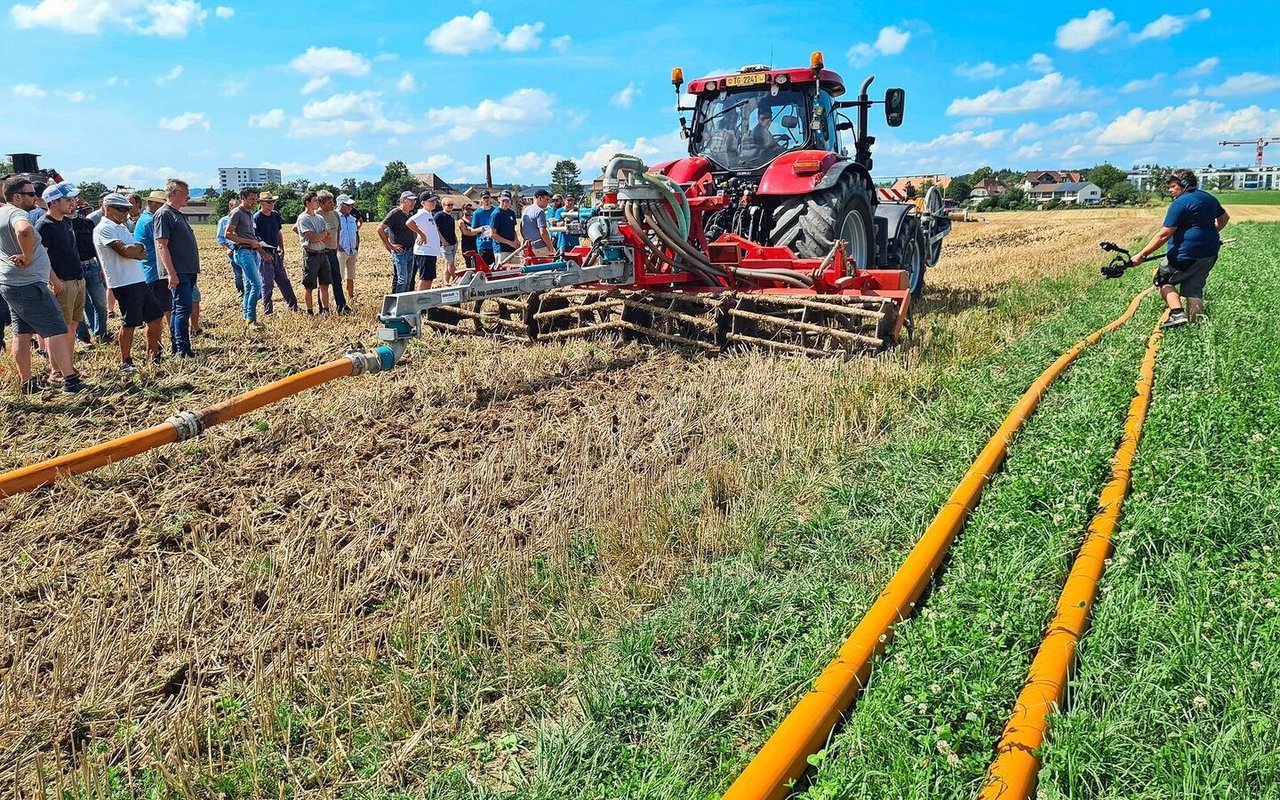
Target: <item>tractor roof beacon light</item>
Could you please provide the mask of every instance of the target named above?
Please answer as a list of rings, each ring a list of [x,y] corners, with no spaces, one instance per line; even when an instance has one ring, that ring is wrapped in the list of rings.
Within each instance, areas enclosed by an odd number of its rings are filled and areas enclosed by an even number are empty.
[[[824,62],[823,53],[820,51],[814,51],[811,55],[810,66],[812,70],[816,73],[820,71],[825,67]]]

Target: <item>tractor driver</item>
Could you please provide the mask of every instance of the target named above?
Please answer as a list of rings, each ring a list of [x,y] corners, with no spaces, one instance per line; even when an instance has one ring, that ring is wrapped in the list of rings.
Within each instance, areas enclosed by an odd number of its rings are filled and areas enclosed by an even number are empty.
[[[706,150],[707,155],[726,167],[737,167],[739,160],[739,113],[736,108],[731,107],[722,114],[715,130],[708,139]]]
[[[771,129],[774,113],[773,106],[761,105],[758,110],[756,126],[752,128],[748,135],[750,144],[763,160],[771,159],[780,153],[784,148],[777,142]]]

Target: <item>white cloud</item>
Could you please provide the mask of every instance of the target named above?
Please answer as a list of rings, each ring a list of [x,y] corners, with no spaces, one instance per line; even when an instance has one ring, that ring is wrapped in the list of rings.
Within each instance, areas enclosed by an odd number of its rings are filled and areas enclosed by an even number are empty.
[[[230,97],[235,97],[241,95],[246,91],[250,81],[246,78],[238,81],[230,79],[223,81],[220,85],[220,92],[223,96]]]
[[[92,99],[93,96],[79,90],[73,91],[67,91],[59,90],[54,93],[62,99],[71,103],[78,103],[88,99]]]
[[[1171,140],[1196,142],[1218,138],[1237,138],[1242,131],[1268,130],[1280,128],[1280,109],[1263,109],[1256,105],[1241,109],[1229,110],[1220,102],[1193,99],[1181,104],[1150,110],[1139,108],[1132,109],[1090,135],[1099,145],[1131,145],[1141,143],[1159,143]]]
[[[1178,89],[1174,91],[1174,96],[1191,97],[1199,96],[1202,90],[1198,84],[1192,84],[1192,85]]]
[[[850,62],[856,65],[864,64],[874,58],[877,54],[886,56],[897,55],[903,51],[911,38],[911,33],[894,26],[881,27],[874,44],[860,43],[853,45],[847,53],[847,57]]]
[[[311,101],[304,106],[301,119],[295,118],[291,120],[289,136],[293,138],[350,137],[362,133],[380,133],[403,134],[413,131],[413,126],[407,122],[389,119],[383,112],[382,92],[366,91],[335,94],[323,100]]]
[[[615,93],[610,100],[610,104],[623,108],[630,109],[632,106],[634,98],[639,92],[633,82],[629,82],[627,86]]]
[[[1165,73],[1158,73],[1150,78],[1132,80],[1124,84],[1120,89],[1120,93],[1131,93],[1148,90],[1157,86],[1165,77]]]
[[[249,116],[248,123],[251,127],[270,128],[279,128],[285,122],[285,113],[283,109],[279,108],[274,108],[264,113]]]
[[[449,127],[449,135],[458,139],[468,139],[481,130],[492,134],[518,134],[551,121],[554,116],[555,99],[541,89],[526,88],[517,90],[498,100],[485,99],[475,106],[442,107],[428,110],[427,116],[432,127]]]
[[[1121,34],[1128,29],[1126,23],[1115,23],[1115,14],[1107,8],[1090,10],[1084,18],[1073,18],[1056,30],[1055,44],[1061,49],[1077,51],[1088,49],[1105,40]]]
[[[166,73],[155,78],[155,85],[160,86],[166,85],[175,81],[184,73],[184,65],[176,65]]]
[[[196,112],[186,112],[178,116],[161,118],[159,122],[159,127],[166,130],[177,131],[184,131],[196,126],[208,131],[210,127],[210,123],[204,113]]]
[[[397,60],[400,58],[399,54],[391,52],[382,52],[375,55],[373,60],[377,62],[392,62]]]
[[[1042,74],[1046,74],[1054,71],[1052,59],[1047,55],[1043,53],[1036,53],[1028,60],[1027,65],[1031,70]]]
[[[177,177],[190,183],[193,187],[208,186],[212,181],[210,177],[187,171],[180,171],[171,167],[163,166],[158,169],[134,164],[106,167],[88,166],[70,171],[64,175],[70,182],[100,181],[109,186],[119,185],[134,186],[162,185],[168,178]]]
[[[501,45],[502,49],[513,52],[521,52],[538,49],[541,44],[540,35],[545,26],[543,21],[531,24],[522,24],[515,27],[504,39]]]
[[[417,89],[417,85],[413,73],[409,72],[405,72],[395,84],[397,91],[404,93],[414,93]]]
[[[105,27],[117,27],[138,34],[174,38],[184,38],[192,28],[202,24],[209,12],[196,0],[40,0],[34,3],[20,3],[13,6],[9,15],[18,29],[51,28],[70,33],[90,35],[101,33]]]
[[[952,130],[957,131],[971,130],[988,127],[994,122],[994,118],[987,116],[981,116],[958,120],[952,127]]]
[[[497,47],[512,52],[520,52],[538,49],[541,45],[541,34],[545,27],[543,22],[516,25],[509,33],[503,34],[496,26],[491,15],[485,11],[479,11],[471,16],[456,16],[430,32],[424,41],[424,45],[439,53],[460,55],[491,50]],[[553,39],[553,46],[562,47],[568,45],[568,36]]]
[[[1064,78],[1060,73],[1052,72],[1038,79],[1028,81],[1005,90],[995,88],[974,98],[956,98],[947,108],[947,115],[983,115],[1005,113],[1023,112],[1075,104],[1093,93],[1083,89],[1075,78]]]
[[[1024,146],[1014,152],[1014,158],[1020,160],[1028,160],[1038,158],[1041,154],[1043,150],[1042,143],[1037,142]]]
[[[371,69],[370,62],[362,56],[352,51],[333,47],[309,47],[305,52],[297,56],[289,62],[289,67],[295,71],[310,78],[302,88],[302,94],[310,94],[328,85],[332,75],[339,74],[360,77],[368,75]]]
[[[333,178],[350,177],[360,173],[378,160],[373,154],[363,153],[349,149],[343,152],[332,155],[315,164],[309,164],[298,162],[265,162],[267,167],[281,170],[284,173],[310,178],[325,177]]]
[[[1204,76],[1212,72],[1220,63],[1219,57],[1209,57],[1197,63],[1195,66],[1181,70],[1178,74],[1179,77],[1195,77]]]
[[[905,156],[935,151],[959,150],[966,147],[975,147],[989,149],[1004,143],[1007,136],[1007,130],[998,130],[981,133],[966,131],[940,135],[929,141],[883,141],[878,148],[878,154]]]
[[[1084,111],[1060,117],[1047,124],[1025,123],[1017,128],[1012,137],[1013,141],[1043,138],[1046,134],[1096,125],[1098,121],[1098,115],[1091,111]]]
[[[1206,20],[1210,18],[1211,12],[1208,8],[1204,8],[1191,15],[1179,16],[1165,14],[1148,24],[1137,34],[1133,37],[1136,42],[1152,38],[1168,38],[1182,32],[1192,23]]]
[[[226,6],[217,6],[215,9],[215,14],[218,19],[228,19],[234,16],[235,12],[234,8]]]
[[[999,67],[990,61],[984,61],[977,64],[971,65],[963,63],[954,68],[954,73],[958,76],[975,79],[989,79],[997,76],[1005,72],[1004,68]]]
[[[1222,83],[1207,90],[1206,94],[1218,96],[1257,94],[1280,90],[1280,75],[1267,75],[1255,72],[1247,72],[1226,78]]]
[[[12,90],[13,94],[19,97],[31,99],[39,99],[47,96],[47,91],[34,84],[24,83],[13,85]]]
[[[114,75],[104,80],[104,85],[109,86],[114,86],[121,82],[119,76],[114,76]]]
[[[562,53],[567,52],[571,43],[571,35],[561,35],[550,40],[549,44],[551,48],[557,52]]]

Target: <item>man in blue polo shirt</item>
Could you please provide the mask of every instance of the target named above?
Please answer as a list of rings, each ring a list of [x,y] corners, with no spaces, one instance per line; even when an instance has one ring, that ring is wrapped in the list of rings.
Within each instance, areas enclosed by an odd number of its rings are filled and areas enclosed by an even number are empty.
[[[1154,282],[1170,310],[1169,318],[1161,327],[1170,328],[1197,321],[1203,307],[1203,291],[1208,274],[1216,262],[1221,243],[1219,232],[1228,224],[1230,217],[1215,196],[1198,189],[1198,179],[1192,170],[1180,169],[1172,172],[1168,180],[1168,188],[1174,199],[1167,211],[1163,226],[1146,247],[1131,259],[1134,265],[1142,263],[1156,250],[1168,243],[1168,251],[1155,275]],[[1181,301],[1184,296],[1186,300],[1185,312]]]
[[[481,207],[474,210],[470,223],[470,227],[477,232],[476,243],[476,251],[488,266],[493,266],[496,260],[495,252],[496,243],[489,234],[493,216],[496,212],[491,192],[484,191],[481,196]]]

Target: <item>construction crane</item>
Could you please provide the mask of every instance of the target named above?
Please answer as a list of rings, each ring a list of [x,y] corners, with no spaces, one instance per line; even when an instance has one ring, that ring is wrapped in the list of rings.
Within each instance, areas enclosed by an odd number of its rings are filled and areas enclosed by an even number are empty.
[[[1218,142],[1218,146],[1241,146],[1252,145],[1256,146],[1255,163],[1255,167],[1262,167],[1264,148],[1268,145],[1274,143],[1280,143],[1280,137],[1261,137],[1255,140],[1226,140]]]

